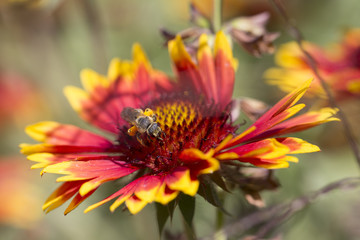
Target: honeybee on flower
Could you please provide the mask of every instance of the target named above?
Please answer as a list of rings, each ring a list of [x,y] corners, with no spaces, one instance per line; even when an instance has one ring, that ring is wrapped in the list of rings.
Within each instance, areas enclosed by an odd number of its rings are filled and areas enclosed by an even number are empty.
[[[133,125],[132,127],[128,129],[128,134],[131,136],[136,136],[139,142],[143,143],[144,145],[143,139],[142,139],[140,134],[145,133],[149,136],[155,137],[156,138],[162,140],[161,136],[163,133],[161,128],[160,128],[158,123],[156,122],[157,118],[156,114],[149,108],[146,108],[144,112],[142,109],[135,109],[130,107],[126,107],[121,111],[121,116],[124,120]]]

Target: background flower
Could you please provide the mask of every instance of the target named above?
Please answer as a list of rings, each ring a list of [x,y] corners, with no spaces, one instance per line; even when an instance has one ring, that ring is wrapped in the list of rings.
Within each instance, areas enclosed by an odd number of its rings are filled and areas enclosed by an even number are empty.
[[[305,43],[304,47],[314,59],[320,75],[324,78],[338,99],[353,97],[360,94],[360,66],[359,62],[360,42],[360,29],[351,29],[346,32],[341,42],[333,45],[327,49],[322,48],[312,43]],[[295,42],[290,42],[282,46],[276,53],[276,62],[282,68],[273,68],[266,71],[265,76],[270,84],[278,85],[283,91],[290,91],[303,82],[302,78],[315,78],[314,86],[310,92],[314,96],[326,97],[324,92],[310,65],[308,60]]]

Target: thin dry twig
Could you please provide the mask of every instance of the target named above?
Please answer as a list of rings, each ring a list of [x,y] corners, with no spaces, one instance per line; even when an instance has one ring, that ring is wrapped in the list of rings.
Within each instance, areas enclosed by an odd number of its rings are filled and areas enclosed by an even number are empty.
[[[248,230],[256,226],[260,226],[254,239],[260,239],[266,236],[270,232],[290,218],[296,213],[300,211],[320,197],[332,191],[341,189],[344,190],[351,190],[360,187],[360,177],[353,177],[339,180],[329,184],[322,188],[314,192],[297,198],[287,203],[283,203],[266,208],[244,217],[226,226],[222,229],[218,231],[213,235],[208,237],[202,238],[202,240],[219,239],[226,239],[233,236],[242,235]]]
[[[339,109],[338,113],[338,117],[339,117],[342,123],[344,129],[344,133],[353,151],[357,161],[359,168],[360,166],[360,151],[356,139],[350,126],[350,124],[346,116],[342,110],[337,103],[330,88],[324,79],[319,73],[316,62],[309,52],[306,51],[303,45],[304,38],[294,22],[294,20],[290,18],[282,1],[283,0],[270,0],[274,5],[286,23],[289,29],[289,33],[296,41],[301,50],[307,59],[309,63],[310,68],[311,68],[315,75],[319,80],[329,100],[330,105],[335,108]]]

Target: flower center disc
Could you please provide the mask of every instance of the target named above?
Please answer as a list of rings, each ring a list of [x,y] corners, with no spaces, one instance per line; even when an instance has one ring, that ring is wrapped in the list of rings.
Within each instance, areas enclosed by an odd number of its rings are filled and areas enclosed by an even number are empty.
[[[151,137],[146,133],[139,136],[143,143],[141,144],[136,137],[120,135],[120,138],[125,138],[126,147],[123,146],[122,151],[127,157],[127,161],[140,167],[148,168],[157,173],[161,172],[165,173],[182,164],[178,157],[182,150],[190,148],[196,148],[204,152],[214,147],[226,137],[230,133],[235,132],[236,128],[227,122],[229,116],[226,112],[219,113],[216,109],[217,106],[213,104],[206,104],[202,101],[195,101],[191,99],[187,99],[175,97],[169,97],[165,99],[158,99],[151,103],[149,107],[154,111],[157,117],[157,122],[161,128],[163,133],[160,138]]]

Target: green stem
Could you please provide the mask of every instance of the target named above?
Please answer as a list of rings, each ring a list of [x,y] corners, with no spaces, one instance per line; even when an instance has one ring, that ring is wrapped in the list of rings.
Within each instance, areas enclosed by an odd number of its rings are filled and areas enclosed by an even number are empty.
[[[224,224],[224,215],[222,211],[218,208],[216,210],[216,230],[220,230],[223,226]]]
[[[218,234],[214,237],[214,240],[225,240],[227,239],[225,235],[223,234],[222,230],[224,226],[224,213],[220,208],[216,208],[216,230]],[[218,197],[219,195],[219,199],[223,204],[225,200],[225,196],[224,192],[219,192]]]
[[[219,31],[221,29],[222,19],[222,0],[213,0],[213,30],[215,33]]]

